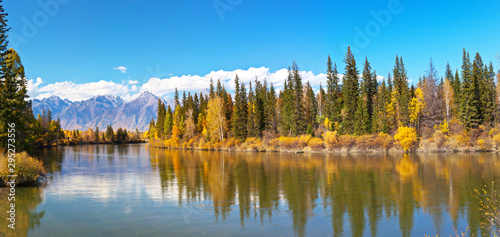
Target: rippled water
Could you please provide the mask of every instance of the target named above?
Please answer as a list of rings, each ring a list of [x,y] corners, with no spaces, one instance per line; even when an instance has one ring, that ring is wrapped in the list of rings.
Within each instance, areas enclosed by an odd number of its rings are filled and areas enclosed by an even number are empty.
[[[185,151],[150,148],[143,144],[124,145],[91,145],[43,149],[38,156],[47,166],[49,184],[39,188],[18,188],[16,231],[8,230],[5,218],[0,221],[0,235],[17,236],[189,236],[196,235],[225,236],[393,236],[454,235],[453,227],[480,236],[482,217],[474,190],[500,177],[500,156],[492,153],[464,154],[377,155],[373,154],[301,154]],[[0,212],[7,213],[7,189],[0,188]]]

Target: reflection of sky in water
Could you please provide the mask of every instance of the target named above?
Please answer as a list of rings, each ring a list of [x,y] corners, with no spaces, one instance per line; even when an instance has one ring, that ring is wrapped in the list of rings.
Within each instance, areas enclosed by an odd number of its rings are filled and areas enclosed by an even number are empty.
[[[477,155],[429,155],[408,158],[371,155],[345,155],[257,153],[224,153],[150,149],[140,144],[121,146],[80,146],[51,149],[40,155],[49,168],[50,180],[43,194],[43,201],[36,209],[46,211],[40,225],[29,233],[34,236],[96,236],[190,236],[194,235],[225,236],[243,235],[248,236],[292,236],[296,235],[321,236],[332,236],[335,230],[343,235],[388,236],[438,234],[447,236],[453,234],[454,219],[459,231],[478,224],[477,210],[471,213],[469,209],[473,207],[472,187],[477,187],[499,175],[500,161],[495,154]]]

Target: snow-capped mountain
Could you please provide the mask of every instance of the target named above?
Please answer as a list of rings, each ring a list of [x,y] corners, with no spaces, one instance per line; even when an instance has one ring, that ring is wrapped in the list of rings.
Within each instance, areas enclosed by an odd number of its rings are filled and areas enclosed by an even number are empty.
[[[43,109],[51,111],[53,119],[60,119],[62,128],[72,130],[76,129],[83,130],[90,128],[94,129],[97,125],[101,130],[110,125],[116,128],[120,127],[128,129],[138,129],[142,131],[147,130],[151,119],[156,118],[158,101],[159,97],[149,92],[144,92],[137,98],[127,103],[120,97],[109,95],[104,95],[96,96],[90,99],[78,102],[74,102],[54,96],[40,100],[36,99],[32,100],[33,113],[36,115],[42,113]],[[160,99],[164,102],[166,100]]]

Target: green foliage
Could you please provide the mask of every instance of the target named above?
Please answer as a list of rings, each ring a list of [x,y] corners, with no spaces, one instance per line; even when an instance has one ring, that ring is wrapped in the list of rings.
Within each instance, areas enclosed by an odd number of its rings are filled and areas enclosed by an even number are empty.
[[[158,98],[157,118],[156,125],[156,135],[161,138],[164,136],[165,126],[166,114],[166,110],[165,105],[160,98],[159,100]]]
[[[113,129],[111,125],[108,125],[106,131],[106,140],[109,142],[114,142],[115,140],[115,134]]]
[[[342,107],[342,100],[341,87],[339,82],[339,78],[336,64],[332,64],[330,56],[328,56],[327,69],[327,86],[325,108],[325,114],[327,118],[334,123],[342,123],[342,117],[341,113]]]
[[[345,115],[342,122],[342,126],[345,133],[349,134],[353,134],[356,130],[356,112],[358,107],[359,93],[358,71],[356,67],[356,62],[352,53],[349,46],[344,60],[345,65],[346,63],[345,73],[343,79],[342,93],[344,100],[344,107]]]

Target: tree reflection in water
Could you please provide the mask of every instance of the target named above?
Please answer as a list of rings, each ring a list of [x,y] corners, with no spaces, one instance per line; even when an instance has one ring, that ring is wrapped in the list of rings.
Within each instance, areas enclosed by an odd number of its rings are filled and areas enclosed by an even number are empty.
[[[432,154],[410,155],[314,154],[244,153],[209,152],[150,149],[152,167],[159,172],[164,192],[169,192],[174,186],[178,193],[179,204],[205,202],[212,206],[216,220],[229,218],[232,209],[239,209],[239,217],[242,228],[248,218],[259,218],[261,223],[272,222],[273,215],[287,213],[292,221],[291,225],[298,236],[306,235],[306,224],[316,216],[326,212],[331,219],[334,236],[349,235],[357,236],[366,235],[376,236],[381,223],[395,220],[399,223],[400,235],[410,236],[412,229],[419,224],[415,219],[416,215],[430,216],[436,232],[427,234],[432,235],[442,231],[443,218],[451,218],[454,227],[460,228],[458,224],[459,219],[463,219],[469,228],[469,233],[477,235],[488,232],[480,228],[482,217],[473,190],[498,178],[500,174],[500,160],[497,154]]]

